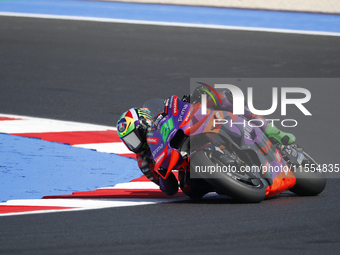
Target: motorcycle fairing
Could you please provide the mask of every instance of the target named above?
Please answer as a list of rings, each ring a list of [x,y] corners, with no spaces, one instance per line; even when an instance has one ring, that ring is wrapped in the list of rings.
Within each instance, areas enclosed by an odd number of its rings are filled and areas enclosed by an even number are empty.
[[[290,188],[295,184],[295,178],[293,174],[277,149],[269,140],[258,127],[252,127],[242,118],[227,111],[207,109],[207,113],[203,116],[201,112],[201,107],[199,103],[192,105],[182,101],[176,96],[172,96],[165,101],[164,108],[164,116],[159,122],[156,129],[147,133],[147,139],[153,142],[148,143],[154,159],[155,159],[155,165],[154,170],[160,174],[163,178],[167,178],[171,171],[182,165],[184,160],[179,150],[170,146],[170,141],[180,129],[189,137],[194,137],[205,133],[214,134],[222,137],[224,141],[232,144],[242,151],[246,152],[250,150],[255,153],[262,167],[271,167],[272,171],[263,171],[262,177],[268,181],[269,185],[267,188],[267,196],[272,196]],[[222,125],[214,125],[216,119],[226,119],[229,123]],[[157,170],[161,167],[167,169],[166,175],[162,174]]]

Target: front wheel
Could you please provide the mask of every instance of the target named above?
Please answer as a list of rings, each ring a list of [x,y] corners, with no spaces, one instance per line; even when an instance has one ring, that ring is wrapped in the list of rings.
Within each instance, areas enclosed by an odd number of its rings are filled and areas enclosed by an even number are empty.
[[[206,173],[194,172],[198,175],[203,178],[211,185],[219,191],[219,193],[225,194],[234,198],[242,202],[249,203],[258,203],[262,201],[265,197],[266,193],[266,186],[262,180],[258,178],[252,173],[242,173],[239,171],[235,172],[214,172],[212,178],[205,178],[207,177]],[[192,169],[196,169],[196,167],[207,166],[217,167],[218,166],[223,167],[224,165],[218,155],[213,153],[202,150],[197,152],[192,156],[190,161]]]

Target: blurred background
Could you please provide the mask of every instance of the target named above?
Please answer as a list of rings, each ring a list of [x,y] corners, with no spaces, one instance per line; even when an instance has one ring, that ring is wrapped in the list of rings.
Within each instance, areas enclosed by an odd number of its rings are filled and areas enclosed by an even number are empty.
[[[186,5],[209,6],[235,8],[259,9],[268,10],[293,11],[307,12],[328,13],[340,13],[340,5],[339,1],[335,0],[324,1],[316,0],[272,0],[268,1],[264,0],[141,0],[137,1],[127,0],[119,0],[122,2],[132,2],[149,3],[172,4]]]
[[[339,77],[340,63],[339,36],[308,35],[292,33],[270,33],[262,31],[247,31],[247,27],[258,27],[304,29],[324,31],[331,28],[340,30],[338,15],[321,13],[339,13],[339,2],[334,0],[328,1],[259,1],[217,1],[186,0],[158,1],[146,0],[145,2],[162,3],[166,5],[144,4],[108,1],[37,0],[35,1],[0,1],[0,8],[0,112],[6,113],[84,122],[114,126],[120,114],[132,107],[140,106],[148,99],[158,97],[164,98],[174,94],[181,95],[189,93],[190,78],[219,78],[223,77],[236,78],[330,78]],[[196,23],[224,25],[232,24],[237,29],[208,29],[199,27],[146,25],[140,20]],[[125,19],[123,22],[98,22],[88,21],[93,18]],[[223,8],[201,7],[204,6],[223,6]],[[137,20],[135,25],[125,20]],[[270,11],[269,9],[294,11]],[[170,3],[183,5],[168,5]],[[238,31],[237,26],[243,27]]]

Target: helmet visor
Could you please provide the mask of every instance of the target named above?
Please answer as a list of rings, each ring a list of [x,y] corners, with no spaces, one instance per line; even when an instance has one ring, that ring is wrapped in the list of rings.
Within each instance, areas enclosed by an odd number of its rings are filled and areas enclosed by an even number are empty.
[[[137,136],[136,132],[131,132],[131,133],[122,138],[125,143],[131,151],[135,152],[139,150],[139,149],[142,144],[142,140]]]

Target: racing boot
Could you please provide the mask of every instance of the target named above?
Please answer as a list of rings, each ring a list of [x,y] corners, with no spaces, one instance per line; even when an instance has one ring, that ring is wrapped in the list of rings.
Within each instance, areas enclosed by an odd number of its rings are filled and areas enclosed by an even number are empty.
[[[284,145],[288,145],[293,143],[296,139],[294,135],[290,133],[281,131],[274,125],[273,124],[269,124],[264,132],[267,137],[272,138],[273,138],[280,143]]]

